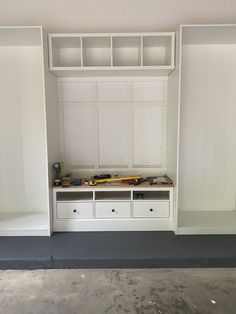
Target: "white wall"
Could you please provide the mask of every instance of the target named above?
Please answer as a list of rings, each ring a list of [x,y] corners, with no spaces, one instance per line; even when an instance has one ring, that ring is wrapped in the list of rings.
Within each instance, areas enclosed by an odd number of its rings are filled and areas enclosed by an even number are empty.
[[[190,0],[98,0],[40,0],[20,0],[1,0],[0,13],[0,25],[43,25],[46,30],[50,32],[93,32],[138,31],[175,30],[180,24],[189,23],[236,23],[236,0],[206,0],[202,1]]]

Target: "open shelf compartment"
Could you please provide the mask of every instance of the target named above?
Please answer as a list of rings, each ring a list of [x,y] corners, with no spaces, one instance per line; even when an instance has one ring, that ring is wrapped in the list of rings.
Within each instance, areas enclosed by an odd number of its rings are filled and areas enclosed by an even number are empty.
[[[143,66],[171,66],[172,60],[172,36],[153,36],[155,35],[150,36],[146,35],[147,36],[143,36]]]
[[[0,235],[7,236],[24,236],[28,235],[33,236],[38,236],[43,235],[45,236],[50,234],[49,227],[49,220],[48,213],[40,212],[6,212],[4,213],[0,212]]]
[[[52,55],[52,66],[55,67],[80,67],[81,65],[81,38],[79,37],[51,37]]]
[[[113,50],[113,66],[141,66],[141,36],[125,36],[123,37],[114,37],[112,38]]]
[[[73,192],[73,191],[71,192],[57,192],[56,197],[56,201],[59,202],[71,202],[81,202],[92,201],[93,199],[93,192],[81,191],[77,191]]]
[[[98,201],[124,201],[131,200],[131,191],[96,191],[95,194],[95,200]]]
[[[86,67],[102,67],[111,66],[111,37],[83,37],[82,39],[83,53],[83,66]]]
[[[166,200],[168,201],[170,199],[169,192],[170,191],[133,191],[133,199],[138,201],[153,200]]]
[[[236,210],[232,210],[230,211],[226,210],[218,211],[207,211],[201,210],[197,211],[193,211],[187,210],[189,211],[180,210],[178,220],[178,234],[218,234],[236,233]]]

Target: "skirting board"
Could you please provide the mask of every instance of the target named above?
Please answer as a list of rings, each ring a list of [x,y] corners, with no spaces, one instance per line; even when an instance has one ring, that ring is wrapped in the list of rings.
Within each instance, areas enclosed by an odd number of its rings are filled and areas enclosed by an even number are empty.
[[[173,220],[167,218],[159,219],[150,218],[152,219],[126,219],[128,220],[122,219],[113,220],[108,219],[84,220],[66,219],[54,220],[53,225],[53,230],[56,232],[79,231],[158,231],[169,231],[173,230]]]

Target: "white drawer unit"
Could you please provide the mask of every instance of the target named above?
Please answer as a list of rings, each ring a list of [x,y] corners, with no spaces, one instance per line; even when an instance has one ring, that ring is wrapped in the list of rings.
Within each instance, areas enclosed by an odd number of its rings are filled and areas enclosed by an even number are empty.
[[[72,203],[60,202],[62,203],[57,203],[56,214],[56,218],[59,219],[89,219],[93,218],[93,203],[89,203],[81,202],[76,203],[70,202]]]
[[[133,214],[134,218],[167,218],[170,216],[170,212],[169,208],[170,206],[168,201],[135,201],[133,204],[134,210]]]
[[[95,214],[96,218],[110,218],[114,219],[119,218],[130,218],[131,216],[131,206],[130,202],[97,202],[95,205]]]
[[[53,230],[57,232],[77,231],[157,231],[168,231],[173,230],[173,186],[151,186],[147,181],[137,186],[125,185],[116,186],[108,185],[87,186],[87,185],[75,187],[63,188],[59,187],[53,189],[53,204],[54,208],[53,223]]]

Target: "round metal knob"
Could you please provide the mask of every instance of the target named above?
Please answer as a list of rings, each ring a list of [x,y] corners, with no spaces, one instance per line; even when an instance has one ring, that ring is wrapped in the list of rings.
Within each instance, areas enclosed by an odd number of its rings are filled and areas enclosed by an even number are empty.
[[[153,208],[150,208],[150,212],[153,212]]]
[[[72,211],[75,213],[78,211],[75,209]]]
[[[112,212],[115,212],[115,209],[112,209]]]

